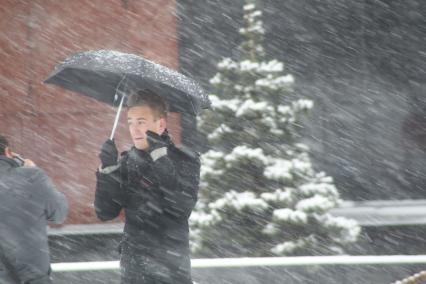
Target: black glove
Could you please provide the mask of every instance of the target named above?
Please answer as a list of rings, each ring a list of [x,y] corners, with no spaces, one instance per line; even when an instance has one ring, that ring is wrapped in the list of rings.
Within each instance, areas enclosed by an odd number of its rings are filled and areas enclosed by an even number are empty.
[[[155,150],[163,147],[167,147],[169,144],[169,142],[161,136],[154,132],[148,130],[146,133],[149,146],[148,152],[151,152]]]
[[[102,145],[101,150],[99,157],[100,159],[102,164],[102,168],[115,165],[117,164],[118,155],[118,151],[117,149],[114,141],[110,139],[109,139]]]

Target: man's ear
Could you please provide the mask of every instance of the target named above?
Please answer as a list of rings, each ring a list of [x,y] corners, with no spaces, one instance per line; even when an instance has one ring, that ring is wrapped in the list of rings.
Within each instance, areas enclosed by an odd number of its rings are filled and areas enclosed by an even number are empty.
[[[165,130],[167,127],[167,122],[166,118],[162,117],[164,118],[160,118],[159,122],[160,134],[162,134]]]

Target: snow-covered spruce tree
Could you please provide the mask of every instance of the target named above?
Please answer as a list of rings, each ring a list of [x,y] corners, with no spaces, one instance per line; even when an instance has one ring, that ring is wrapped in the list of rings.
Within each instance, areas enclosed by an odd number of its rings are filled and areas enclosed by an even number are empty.
[[[296,99],[292,92],[293,76],[284,73],[284,64],[276,60],[267,61],[262,44],[264,31],[261,19],[262,12],[256,9],[256,1],[246,1],[244,8],[245,26],[239,31],[243,38],[238,61],[227,58],[217,64],[218,72],[210,81],[216,91],[214,95],[210,95],[213,111],[204,113],[199,120],[199,129],[206,134],[211,148],[202,157],[200,200],[191,218],[192,249],[196,255],[213,257],[334,254],[343,252],[343,245],[355,241],[360,230],[355,221],[329,215],[329,210],[337,206],[340,200],[332,178],[321,172],[315,172],[310,161],[307,147],[297,141],[298,122],[301,114],[312,108],[314,102],[304,99]]]

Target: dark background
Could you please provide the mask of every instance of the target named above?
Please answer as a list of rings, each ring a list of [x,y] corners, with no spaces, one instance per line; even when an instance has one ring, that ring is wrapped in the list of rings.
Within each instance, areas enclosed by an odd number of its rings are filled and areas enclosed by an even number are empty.
[[[334,178],[343,198],[351,200],[401,199],[425,199],[426,134],[425,99],[426,59],[426,2],[419,0],[400,1],[346,0],[294,0],[282,1],[264,0],[257,3],[264,13],[263,19],[266,32],[264,45],[269,59],[275,58],[284,62],[288,73],[294,74],[296,81],[296,95],[314,100],[314,108],[305,120],[304,142],[311,147],[313,161],[317,170],[325,171]],[[180,64],[182,72],[198,78],[209,91],[213,91],[207,81],[216,73],[216,63],[224,57],[232,57],[241,39],[237,32],[242,23],[242,6],[245,1],[237,0],[207,1],[183,0],[179,3],[179,30]]]

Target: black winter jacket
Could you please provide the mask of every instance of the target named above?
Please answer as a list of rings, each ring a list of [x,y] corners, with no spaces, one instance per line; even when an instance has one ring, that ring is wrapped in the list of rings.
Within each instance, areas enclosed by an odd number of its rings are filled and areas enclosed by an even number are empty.
[[[163,154],[154,158],[147,152],[133,148],[129,151],[123,153],[117,166],[106,168],[97,172],[97,182],[95,198],[95,208],[98,218],[104,221],[110,220],[118,216],[121,210],[124,209],[125,215],[125,225],[121,249],[122,258],[121,266],[126,275],[131,269],[130,274],[139,279],[154,279],[163,277],[164,283],[191,283],[189,254],[188,219],[197,200],[200,169],[199,155],[179,149],[170,143],[168,147],[163,149]],[[134,258],[138,258],[140,263],[132,267],[131,263],[139,262]],[[148,263],[155,263],[155,265],[148,265]],[[139,283],[152,283],[147,281]],[[134,283],[129,281],[123,283]]]

